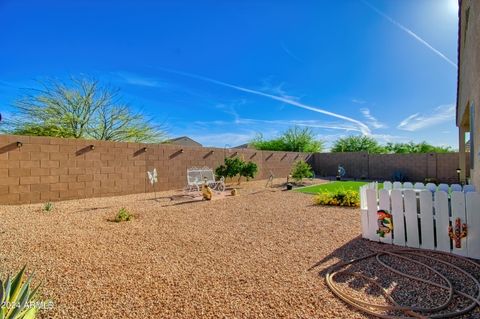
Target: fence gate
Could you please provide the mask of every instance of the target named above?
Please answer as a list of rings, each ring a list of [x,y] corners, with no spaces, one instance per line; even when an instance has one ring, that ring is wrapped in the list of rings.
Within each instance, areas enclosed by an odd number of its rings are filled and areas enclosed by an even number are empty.
[[[476,192],[470,192],[466,193],[459,191],[448,192],[444,191],[432,191],[425,189],[394,189],[390,190],[384,189],[378,190],[378,183],[370,183],[360,188],[362,236],[369,240],[402,246],[443,251],[473,258],[480,259],[480,194]]]

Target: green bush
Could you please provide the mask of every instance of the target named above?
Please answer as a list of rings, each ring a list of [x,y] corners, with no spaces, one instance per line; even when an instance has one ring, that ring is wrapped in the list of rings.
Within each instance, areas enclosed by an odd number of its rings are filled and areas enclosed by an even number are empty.
[[[258,167],[256,163],[251,162],[247,162],[246,164],[245,162],[240,171],[240,177],[244,176],[247,180],[247,182],[250,178],[254,178],[258,171]]]
[[[303,160],[298,160],[300,161],[295,162],[294,166],[293,166],[291,174],[295,181],[300,182],[304,178],[310,178],[314,176],[313,170],[311,166]]]
[[[133,217],[132,214],[127,210],[125,208],[121,208],[118,212],[116,216],[115,217],[114,221],[116,222],[120,222],[129,221],[134,218]]]
[[[14,278],[7,277],[5,281],[0,280],[0,318],[11,319],[35,319],[39,307],[36,304],[35,296],[39,286],[38,286],[32,290],[31,285],[32,276],[26,277],[25,272],[26,267],[24,266]]]
[[[360,207],[360,200],[358,191],[340,189],[332,192],[322,192],[316,195],[314,199],[315,204],[320,205],[345,206],[352,207]]]
[[[237,157],[233,158],[224,158],[224,164],[216,168],[215,173],[219,177],[232,178],[238,175],[238,183],[240,184],[242,177],[250,178],[254,178],[258,171],[258,167],[256,163],[250,161],[247,162]]]

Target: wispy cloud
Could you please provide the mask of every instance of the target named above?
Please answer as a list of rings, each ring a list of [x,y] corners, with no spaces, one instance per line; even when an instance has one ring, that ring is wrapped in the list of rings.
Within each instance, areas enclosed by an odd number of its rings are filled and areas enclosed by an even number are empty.
[[[209,134],[201,135],[191,134],[192,138],[199,142],[205,146],[213,146],[222,147],[227,144],[229,147],[233,147],[247,143],[251,142],[255,137],[257,133],[253,131],[249,132],[239,133],[223,133]],[[224,142],[218,142],[222,140]]]
[[[323,129],[328,131],[332,131],[336,130],[345,131],[347,134],[352,132],[359,133],[363,133],[356,125],[344,122],[327,122],[316,120],[269,120],[245,118],[238,117],[233,121],[195,121],[194,124],[202,127],[223,126],[227,126],[238,125],[242,127],[248,127],[252,129],[258,128],[263,131],[266,127],[270,128],[275,127],[285,127],[280,129],[283,130],[287,127],[296,126],[308,127],[317,129]]]
[[[363,108],[359,110],[368,121],[368,124],[374,128],[375,129],[386,128],[387,126],[386,124],[382,123],[379,121],[373,116],[368,108]]]
[[[374,138],[380,142],[384,143],[393,142],[406,142],[411,140],[411,139],[404,136],[397,135],[383,134],[372,134],[373,139]]]
[[[391,17],[374,6],[366,0],[362,0],[362,2],[378,14],[385,18],[390,22],[408,34],[433,52],[447,62],[452,66],[458,68],[457,64],[450,59],[445,55],[430,44],[414,32]]]
[[[289,56],[293,59],[297,61],[298,62],[302,62],[304,61],[290,51],[290,49],[286,46],[284,42],[282,42],[284,41],[280,42],[282,50]]]
[[[415,131],[436,125],[450,121],[453,121],[455,117],[455,104],[449,104],[447,105],[441,105],[435,108],[431,114],[424,114],[416,113],[409,116],[400,122],[397,128],[402,130],[409,131]]]
[[[227,104],[223,103],[216,104],[215,107],[225,113],[232,116],[234,119],[234,123],[237,124],[240,122],[240,117],[236,109],[236,107],[246,104],[246,100],[244,99],[240,99],[242,100],[234,101],[231,103]]]
[[[354,123],[361,132],[366,135],[370,135],[371,131],[369,127],[361,121],[336,113],[329,111],[313,106],[302,103],[298,101],[283,97],[274,95],[228,83],[217,80],[194,74],[185,72],[162,68],[164,71],[188,77],[196,79],[214,84],[221,86],[230,88],[241,92],[248,93],[253,95],[260,96],[273,100],[285,103],[292,106],[303,109],[322,114],[346,121],[352,123]]]
[[[163,82],[158,81],[158,80],[126,72],[117,72],[113,74],[119,77],[120,77],[122,81],[128,84],[140,86],[149,87],[162,88],[167,86],[167,84]]]
[[[286,84],[285,82],[281,82],[278,84],[273,84],[271,78],[267,78],[262,81],[262,86],[259,90],[263,92],[269,93],[275,95],[292,100],[296,100],[296,101],[300,100],[300,97],[289,94],[287,92],[284,88]]]
[[[351,100],[353,103],[360,104],[364,104],[367,102],[364,100],[355,98]]]

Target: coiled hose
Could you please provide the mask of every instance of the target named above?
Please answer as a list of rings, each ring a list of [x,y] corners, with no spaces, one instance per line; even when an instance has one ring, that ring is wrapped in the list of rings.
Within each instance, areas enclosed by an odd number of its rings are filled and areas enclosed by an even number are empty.
[[[426,251],[431,253],[453,257],[475,267],[480,270],[480,265],[467,258],[437,251],[409,249],[398,249],[391,251],[378,251],[360,258],[355,259],[337,264],[330,268],[326,275],[326,284],[333,293],[344,302],[360,311],[380,318],[391,319],[426,318],[451,318],[469,313],[480,305],[480,282],[471,274],[458,266],[439,258],[434,257],[424,253]],[[448,297],[445,302],[435,307],[429,308],[414,307],[401,305],[391,297],[382,286],[373,279],[363,274],[346,270],[346,267],[370,258],[375,258],[379,265],[394,273],[412,280],[424,283],[448,291]],[[370,283],[381,290],[382,294],[391,305],[383,305],[370,303],[353,297],[338,287],[334,279],[339,275],[346,275],[363,279]],[[451,280],[430,266],[411,257],[421,257],[454,269],[469,278],[476,285],[476,294],[473,296],[460,291],[454,288]],[[398,258],[402,260],[416,264],[429,270],[441,278],[444,284],[440,284],[426,279],[405,273],[387,264],[382,260],[381,256],[390,256]],[[449,312],[437,313],[449,307],[455,294],[459,295],[470,300],[470,304],[462,309]],[[378,311],[391,312],[402,312],[403,316],[389,315]]]

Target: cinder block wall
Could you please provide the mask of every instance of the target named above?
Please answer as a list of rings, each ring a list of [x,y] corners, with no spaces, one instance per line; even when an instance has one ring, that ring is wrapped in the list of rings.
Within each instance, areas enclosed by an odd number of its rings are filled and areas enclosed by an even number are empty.
[[[341,165],[346,169],[346,178],[384,180],[392,180],[393,176],[396,171],[402,172],[412,182],[423,181],[427,178],[436,178],[439,182],[452,183],[459,182],[456,170],[459,166],[459,153],[453,153],[401,154],[369,154],[365,152],[353,152],[351,153],[317,153],[313,155],[312,161],[315,172],[319,176],[335,176],[339,165]],[[469,171],[468,162],[467,164],[467,174]]]
[[[158,190],[182,189],[186,183],[186,169],[193,166],[200,167],[206,166],[215,168],[224,162],[224,156],[231,157],[237,156],[257,163],[259,167],[258,179],[268,178],[271,172],[277,177],[287,177],[294,162],[300,159],[309,160],[310,155],[303,153],[244,150],[227,150],[215,148],[188,147],[173,145],[109,142],[103,141],[0,135],[0,204],[19,204],[128,194],[154,191],[147,180],[146,171],[156,168],[159,176]],[[17,147],[17,142],[23,143],[21,147]]]
[[[347,178],[367,178],[369,174],[368,171],[369,167],[368,162],[368,153],[364,152],[352,152],[348,153],[317,153],[313,155],[312,162],[316,175],[323,176],[336,176],[339,164],[345,168]]]

